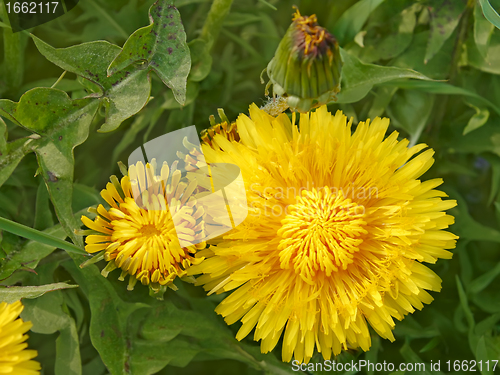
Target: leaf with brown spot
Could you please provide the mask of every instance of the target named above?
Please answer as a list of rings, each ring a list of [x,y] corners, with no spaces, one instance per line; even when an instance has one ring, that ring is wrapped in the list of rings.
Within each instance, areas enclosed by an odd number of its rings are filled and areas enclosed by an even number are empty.
[[[100,41],[85,43],[71,47],[58,49],[53,47],[32,35],[34,41],[39,51],[50,61],[65,70],[76,74],[97,85],[101,91],[91,95],[99,100],[106,110],[106,118],[105,123],[98,131],[105,132],[115,130],[126,119],[131,117],[142,109],[149,100],[151,88],[150,78],[148,70],[131,67],[129,70],[119,72],[111,77],[107,77],[107,66],[121,53],[121,48],[106,41]]]
[[[156,72],[165,85],[172,89],[175,98],[181,105],[185,105],[186,95],[186,84],[191,65],[191,58],[189,48],[186,42],[186,34],[177,8],[172,5],[172,1],[158,0],[149,10],[150,25],[134,32],[126,42],[121,52],[115,58],[108,68],[108,75],[113,76],[124,69],[137,62],[147,62],[149,70]]]

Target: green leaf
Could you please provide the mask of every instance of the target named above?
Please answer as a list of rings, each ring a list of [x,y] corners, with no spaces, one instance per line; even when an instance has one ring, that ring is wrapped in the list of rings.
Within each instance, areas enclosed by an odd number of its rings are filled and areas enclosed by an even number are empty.
[[[473,269],[470,257],[467,251],[467,246],[469,243],[469,241],[461,239],[457,244],[456,253],[458,254],[458,258],[460,263],[460,275],[461,279],[467,288],[472,278],[473,273]]]
[[[476,112],[469,120],[466,126],[463,131],[463,135],[465,135],[471,132],[472,131],[477,129],[484,125],[485,125],[489,118],[490,113],[487,109],[483,108],[479,108],[475,106],[471,105],[469,106],[473,107],[476,111]]]
[[[128,67],[135,62],[146,62],[148,70],[153,70],[167,86],[171,88],[177,101],[183,106],[186,99],[186,82],[191,66],[191,57],[189,49],[186,43],[186,35],[177,8],[172,5],[172,1],[160,0],[151,6],[149,14],[151,24],[134,32],[125,43],[122,50],[115,58],[107,69],[108,76],[112,76],[116,73]]]
[[[479,3],[476,3],[474,10],[474,40],[477,48],[482,57],[486,58],[491,37],[495,26],[486,20],[481,10]]]
[[[114,161],[118,161],[119,156],[131,145],[136,141],[138,133],[142,131],[145,127],[153,125],[157,122],[159,118],[164,111],[164,107],[156,108],[153,106],[149,106],[142,110],[136,117],[135,115],[134,120],[123,136],[117,146],[113,149],[112,160]],[[176,102],[177,106],[179,104]]]
[[[430,35],[430,31],[426,30],[427,31],[418,31],[414,33],[411,45],[401,54],[397,58],[391,62],[392,65],[415,70],[431,78],[443,80],[447,79],[449,74],[449,67],[452,63],[452,58],[455,44],[454,42],[454,38],[448,38],[448,39],[431,60],[429,60],[427,64],[424,61],[424,57],[427,50],[428,42]],[[417,25],[417,30],[421,29]]]
[[[480,292],[493,282],[493,281],[500,273],[500,262],[494,268],[475,279],[471,282],[469,286],[467,291],[471,294],[475,294]]]
[[[461,306],[465,315],[466,319],[470,329],[472,329],[475,325],[474,317],[472,312],[471,311],[468,303],[467,296],[463,288],[462,284],[458,275],[455,275],[456,282],[460,301]]]
[[[90,331],[90,336],[92,343],[111,374],[130,374],[131,358],[131,339],[129,335],[128,317],[135,311],[141,308],[150,306],[140,303],[131,303],[125,302],[119,297],[111,284],[100,273],[96,266],[92,265],[81,269],[75,264],[81,264],[83,258],[79,256],[73,256],[75,263],[67,263],[63,265],[81,286],[82,290],[88,298],[91,312]]]
[[[500,29],[500,16],[492,6],[489,1],[490,0],[479,0],[483,13],[487,20],[493,24],[496,27]]]
[[[184,367],[199,353],[200,348],[188,340],[179,338],[168,342],[158,342],[147,340],[134,340],[131,349],[131,354],[130,373],[136,375],[145,375],[154,374],[161,370],[168,364],[179,367]]]
[[[60,282],[56,283],[38,286],[18,286],[6,287],[0,286],[0,300],[4,302],[11,303],[15,302],[23,298],[31,299],[40,297],[46,293],[57,290],[69,288],[75,288],[79,285],[71,285],[64,282]]]
[[[5,28],[3,31],[3,39],[4,59],[2,69],[2,80],[4,80],[7,90],[12,93],[17,92],[23,81],[25,60],[26,62],[25,54],[25,50],[27,38],[25,34],[20,32],[16,33],[9,28]],[[3,91],[0,85],[0,98]],[[0,14],[3,14],[3,9],[0,9]]]
[[[196,82],[203,81],[201,80],[205,79],[210,72],[212,65],[212,57],[210,53],[208,43],[204,40],[199,38],[191,41],[188,44],[190,51],[192,65],[191,70],[189,74],[189,79]]]
[[[392,124],[396,127],[404,129],[410,136],[410,147],[417,143],[423,130],[424,130],[433,108],[434,102],[434,96],[411,90],[400,90],[393,99],[390,106],[387,108],[387,112],[391,120]]]
[[[353,40],[356,35],[361,29],[370,15],[384,0],[362,0],[357,2],[344,12],[333,28],[333,33],[341,45]]]
[[[499,192],[500,190],[500,160],[497,156],[493,155],[491,155],[486,158],[491,165],[492,169],[492,173],[490,194],[488,200],[488,205],[492,205],[491,204]]]
[[[32,300],[22,301],[25,307],[21,315],[24,321],[32,321],[33,327],[30,329],[34,332],[44,334],[52,334],[63,329],[69,325],[70,317],[64,312],[62,308],[64,301],[63,294],[58,291],[56,292],[47,294]]]
[[[50,199],[48,191],[46,186],[44,183],[40,183],[37,192],[34,225],[34,229],[40,230],[44,230],[50,227],[54,226],[53,216],[50,207]]]
[[[355,42],[363,47],[359,49],[359,56],[362,61],[367,62],[372,62],[380,60],[386,60],[391,59],[399,55],[405,51],[411,43],[413,38],[413,32],[416,25],[417,17],[417,13],[423,7],[419,4],[415,4],[405,9],[400,13],[391,18],[389,24],[380,28],[378,24],[366,31],[362,31],[356,35],[357,39],[366,33],[366,37],[363,39],[363,43]]]
[[[57,247],[32,240],[26,242],[23,246],[9,253],[6,257],[0,264],[0,280],[3,280],[9,277],[14,272],[22,267],[26,267],[30,269],[35,269],[37,266],[40,260],[51,254]],[[67,237],[67,233],[59,223],[54,226],[43,231],[42,232],[58,239],[63,240]],[[74,215],[77,220],[79,220],[82,214],[87,213],[87,209],[78,212]]]
[[[0,119],[0,157],[3,155],[7,153],[7,139],[8,135],[7,130],[7,126],[1,116]]]
[[[425,80],[431,79],[422,74],[412,70],[394,67],[389,67],[371,64],[366,64],[362,62],[356,57],[341,49],[341,54],[344,64],[342,75],[342,88],[338,96],[337,103],[350,103],[358,101],[367,95],[374,85],[397,79],[410,78]]]
[[[98,108],[98,101],[92,97],[72,101],[65,92],[56,89],[44,88],[38,88],[29,91],[22,96],[18,104],[13,107],[10,101],[0,100],[0,110],[4,109],[8,114],[25,128],[38,134],[41,137],[31,144],[32,149],[37,155],[39,165],[57,215],[61,224],[75,244],[82,246],[81,239],[74,234],[74,229],[79,228],[81,224],[73,217],[72,205],[74,162],[73,149],[87,139],[90,125]]]
[[[59,336],[56,341],[55,375],[82,375],[82,368],[80,352],[80,346],[78,334],[74,319],[68,318],[68,322],[67,326],[61,329]]]
[[[6,144],[6,148],[2,151],[0,157],[0,188],[14,171],[24,156],[31,152],[31,146],[34,141],[33,139],[26,138],[22,138]],[[3,115],[2,106],[1,99],[0,102],[0,114]]]
[[[465,63],[479,70],[493,74],[500,74],[500,32],[493,32],[489,44],[483,53],[480,52],[472,38],[468,38],[466,42],[466,49],[467,53]]]
[[[398,89],[397,87],[391,87],[382,85],[372,92],[375,97],[373,101],[367,116],[368,118],[373,119],[378,116],[382,116]]]
[[[411,89],[420,90],[428,93],[448,95],[462,95],[468,97],[474,98],[478,100],[494,110],[498,114],[500,115],[500,107],[491,102],[483,97],[467,89],[460,87],[455,86],[444,82],[430,81],[397,81],[393,82],[384,83],[385,86],[395,86],[399,88]]]
[[[440,343],[441,343],[441,338],[439,337],[435,337],[429,341],[419,352],[419,353],[423,353],[429,351],[433,349]]]
[[[151,87],[148,69],[138,69],[141,67],[131,67],[110,77],[107,76],[107,69],[109,65],[121,51],[119,47],[108,42],[101,41],[86,43],[66,48],[56,49],[32,35],[34,42],[41,54],[45,56],[48,60],[65,70],[76,74],[99,86],[102,93],[91,95],[97,97],[106,110],[106,118],[105,123],[98,131],[105,132],[114,130],[126,119],[137,113],[145,106],[149,99]]]
[[[468,211],[468,206],[465,200],[452,188],[448,186],[447,192],[449,192],[452,197],[457,200],[457,207],[453,209],[453,214],[456,220],[453,230],[460,234],[460,238],[462,239],[481,241],[488,241],[500,243],[500,232],[494,228],[488,227],[474,220]]]
[[[475,334],[482,336],[482,335],[486,334],[492,330],[495,329],[496,324],[500,321],[500,313],[497,313],[490,316],[477,324],[475,328]]]
[[[402,347],[401,346],[400,352],[404,359],[406,363],[410,363],[417,364],[422,367],[414,369],[420,374],[432,375],[433,372],[426,370],[430,368],[430,365],[424,362],[418,354],[416,354],[410,346],[410,341],[407,339]]]
[[[426,52],[424,60],[426,64],[442,47],[446,41],[451,35],[459,23],[461,16],[467,4],[467,0],[456,0],[452,1],[446,0],[437,0],[432,3],[432,7],[430,12],[431,18],[430,24],[431,28]]]
[[[482,364],[484,364],[480,369],[482,375],[493,375],[493,366],[494,364],[498,365],[498,362],[490,361],[494,358],[489,355],[487,347],[486,342],[485,336],[482,336],[479,340],[475,352],[475,356],[477,361],[481,361]],[[488,366],[485,364],[488,363]]]

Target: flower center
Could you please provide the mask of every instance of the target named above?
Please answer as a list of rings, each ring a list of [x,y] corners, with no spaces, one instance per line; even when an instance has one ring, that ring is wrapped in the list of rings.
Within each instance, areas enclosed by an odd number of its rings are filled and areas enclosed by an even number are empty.
[[[140,230],[141,234],[145,237],[148,237],[156,235],[161,235],[161,231],[153,224],[146,224],[148,225],[144,225]]]
[[[363,240],[363,235],[368,232],[364,229],[366,224],[364,220],[365,212],[364,206],[357,204],[344,196],[342,192],[333,193],[326,187],[322,189],[307,191],[302,191],[302,195],[297,197],[297,203],[288,207],[288,215],[281,221],[282,225],[277,234],[282,237],[279,244],[281,268],[285,269],[293,267],[303,280],[312,284],[317,271],[324,272],[329,276],[341,268],[345,270],[349,264],[353,262],[353,258]]]

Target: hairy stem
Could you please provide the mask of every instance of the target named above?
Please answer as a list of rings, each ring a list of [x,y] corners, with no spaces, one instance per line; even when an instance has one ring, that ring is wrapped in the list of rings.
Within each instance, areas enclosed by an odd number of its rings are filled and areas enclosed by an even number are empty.
[[[200,38],[203,39],[207,42],[208,48],[210,50],[217,38],[219,34],[222,27],[223,22],[225,18],[229,12],[233,2],[233,0],[214,0],[211,7],[201,32]]]

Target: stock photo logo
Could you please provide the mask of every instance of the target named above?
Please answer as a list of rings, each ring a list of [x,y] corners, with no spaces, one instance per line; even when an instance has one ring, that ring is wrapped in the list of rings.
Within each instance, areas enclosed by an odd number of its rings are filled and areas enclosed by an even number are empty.
[[[4,1],[5,8],[13,32],[18,32],[24,30],[30,29],[34,27],[51,21],[59,17],[72,10],[79,2],[79,0],[61,0],[53,1],[45,0],[40,2],[28,1]]]
[[[207,163],[201,149],[195,125],[166,134],[146,143],[131,153],[128,160],[130,181],[134,200],[138,206],[149,211],[163,211],[167,209],[171,212],[174,226],[181,247],[187,247],[198,244],[228,232],[241,223],[246,217],[248,213],[245,188],[240,168],[234,164],[224,163]],[[187,229],[186,222],[192,223],[203,217],[204,229],[193,233]],[[196,164],[192,164],[192,154],[197,156]],[[190,155],[184,155],[187,150]]]

